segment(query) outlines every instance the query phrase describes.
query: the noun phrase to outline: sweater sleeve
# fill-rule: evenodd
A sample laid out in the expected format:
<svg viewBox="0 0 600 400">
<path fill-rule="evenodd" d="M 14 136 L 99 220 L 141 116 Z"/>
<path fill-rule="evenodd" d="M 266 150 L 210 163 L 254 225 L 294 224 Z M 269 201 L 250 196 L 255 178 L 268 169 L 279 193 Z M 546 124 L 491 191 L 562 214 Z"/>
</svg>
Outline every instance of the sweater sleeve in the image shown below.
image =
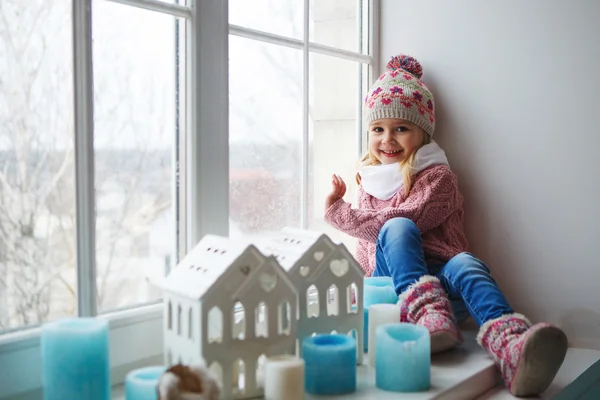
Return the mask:
<svg viewBox="0 0 600 400">
<path fill-rule="evenodd" d="M 326 211 L 325 220 L 335 228 L 354 237 L 376 243 L 381 227 L 390 219 L 400 217 L 408 218 L 414 222 L 422 233 L 426 232 L 440 225 L 462 205 L 461 197 L 455 175 L 448 169 L 438 169 L 434 168 L 418 177 L 406 199 L 400 205 L 378 209 L 353 209 L 350 204 L 342 200 L 337 201 Z"/>
</svg>

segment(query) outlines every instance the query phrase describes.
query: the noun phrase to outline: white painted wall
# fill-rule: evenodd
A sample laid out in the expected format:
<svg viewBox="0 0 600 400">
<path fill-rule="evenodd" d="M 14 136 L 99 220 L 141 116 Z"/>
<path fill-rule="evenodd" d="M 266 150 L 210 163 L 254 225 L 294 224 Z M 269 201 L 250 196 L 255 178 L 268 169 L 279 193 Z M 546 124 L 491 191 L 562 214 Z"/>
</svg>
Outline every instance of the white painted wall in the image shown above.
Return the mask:
<svg viewBox="0 0 600 400">
<path fill-rule="evenodd" d="M 435 137 L 447 152 L 452 166 L 459 176 L 461 188 L 466 198 L 466 225 L 472 251 L 489 264 L 500 286 L 514 307 L 536 321 L 544 320 L 558 324 L 565 329 L 573 347 L 600 349 L 600 228 L 600 75 L 600 1 L 528 0 L 479 1 L 475 0 L 429 1 L 382 0 L 381 43 L 382 62 L 402 51 L 419 59 L 424 69 L 424 79 L 433 91 L 437 101 L 438 128 Z"/>
</svg>

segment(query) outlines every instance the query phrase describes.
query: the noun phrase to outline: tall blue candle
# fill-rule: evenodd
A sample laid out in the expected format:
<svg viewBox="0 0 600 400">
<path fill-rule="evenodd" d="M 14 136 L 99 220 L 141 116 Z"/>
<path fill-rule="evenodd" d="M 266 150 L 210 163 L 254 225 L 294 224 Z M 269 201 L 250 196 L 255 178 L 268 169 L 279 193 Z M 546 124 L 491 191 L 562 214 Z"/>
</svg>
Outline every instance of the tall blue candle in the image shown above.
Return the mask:
<svg viewBox="0 0 600 400">
<path fill-rule="evenodd" d="M 42 327 L 41 342 L 44 400 L 84 399 L 89 400 L 110 400 L 111 394 L 108 325 L 106 321 L 90 318 L 76 318 L 47 323 Z"/>
<path fill-rule="evenodd" d="M 356 340 L 349 335 L 337 334 L 325 334 L 304 338 L 302 345 L 302 353 L 305 363 L 305 392 L 316 395 L 339 395 L 351 393 L 356 390 Z"/>
<path fill-rule="evenodd" d="M 379 326 L 376 330 L 375 358 L 376 372 L 376 387 L 383 390 L 398 392 L 416 392 L 430 389 L 431 360 L 430 345 L 430 334 L 426 328 L 416 325 L 405 323 L 394 323 Z"/>
<path fill-rule="evenodd" d="M 363 344 L 364 352 L 368 352 L 368 323 L 369 319 L 368 314 L 368 309 L 371 305 L 378 304 L 395 304 L 398 300 L 398 296 L 395 291 L 393 281 L 391 277 L 368 277 L 364 279 L 363 292 L 363 307 L 364 323 L 363 328 L 364 332 L 363 337 Z"/>
<path fill-rule="evenodd" d="M 158 381 L 160 377 L 164 372 L 166 368 L 162 366 L 154 366 L 137 369 L 132 371 L 127 374 L 125 382 L 125 400 L 157 400 L 157 391 Z"/>
</svg>

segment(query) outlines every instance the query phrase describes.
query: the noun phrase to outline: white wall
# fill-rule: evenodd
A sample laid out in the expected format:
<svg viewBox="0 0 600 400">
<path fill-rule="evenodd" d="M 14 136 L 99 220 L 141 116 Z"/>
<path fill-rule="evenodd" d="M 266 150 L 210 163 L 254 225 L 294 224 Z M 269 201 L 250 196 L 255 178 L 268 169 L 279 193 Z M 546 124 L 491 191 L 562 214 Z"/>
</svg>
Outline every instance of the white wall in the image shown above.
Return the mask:
<svg viewBox="0 0 600 400">
<path fill-rule="evenodd" d="M 479 1 L 475 0 L 429 1 L 382 0 L 381 43 L 382 62 L 401 51 L 419 58 L 424 70 L 424 79 L 434 93 L 438 105 L 436 138 L 447 151 L 452 166 L 459 176 L 461 188 L 466 198 L 466 225 L 472 250 L 489 264 L 500 286 L 513 306 L 535 321 L 544 320 L 558 324 L 566 330 L 572 346 L 600 349 L 600 235 L 600 135 L 597 119 L 600 115 L 600 23 L 600 1 L 529 0 Z"/>
</svg>

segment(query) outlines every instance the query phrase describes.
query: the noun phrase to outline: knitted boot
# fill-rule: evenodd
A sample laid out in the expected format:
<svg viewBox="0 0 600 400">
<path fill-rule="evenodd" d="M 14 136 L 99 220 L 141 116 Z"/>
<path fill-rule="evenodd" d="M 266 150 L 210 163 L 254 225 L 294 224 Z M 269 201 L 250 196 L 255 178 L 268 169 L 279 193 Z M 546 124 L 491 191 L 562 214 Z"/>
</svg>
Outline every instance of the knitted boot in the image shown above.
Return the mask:
<svg viewBox="0 0 600 400">
<path fill-rule="evenodd" d="M 460 344 L 463 340 L 462 334 L 458 328 L 452 311 L 451 304 L 443 287 L 438 279 L 432 276 L 425 275 L 421 278 L 400 295 L 401 309 L 401 322 L 407 322 L 419 325 L 427 328 L 431 336 L 431 352 L 435 353 L 447 350 Z"/>
<path fill-rule="evenodd" d="M 564 360 L 568 346 L 567 338 L 564 332 L 558 328 L 547 323 L 540 323 L 532 326 L 528 319 L 520 314 L 508 314 L 487 322 L 481 327 L 476 340 L 488 353 L 494 360 L 500 371 L 507 388 L 515 396 L 531 396 L 538 395 L 545 391 L 553 380 Z"/>
</svg>

